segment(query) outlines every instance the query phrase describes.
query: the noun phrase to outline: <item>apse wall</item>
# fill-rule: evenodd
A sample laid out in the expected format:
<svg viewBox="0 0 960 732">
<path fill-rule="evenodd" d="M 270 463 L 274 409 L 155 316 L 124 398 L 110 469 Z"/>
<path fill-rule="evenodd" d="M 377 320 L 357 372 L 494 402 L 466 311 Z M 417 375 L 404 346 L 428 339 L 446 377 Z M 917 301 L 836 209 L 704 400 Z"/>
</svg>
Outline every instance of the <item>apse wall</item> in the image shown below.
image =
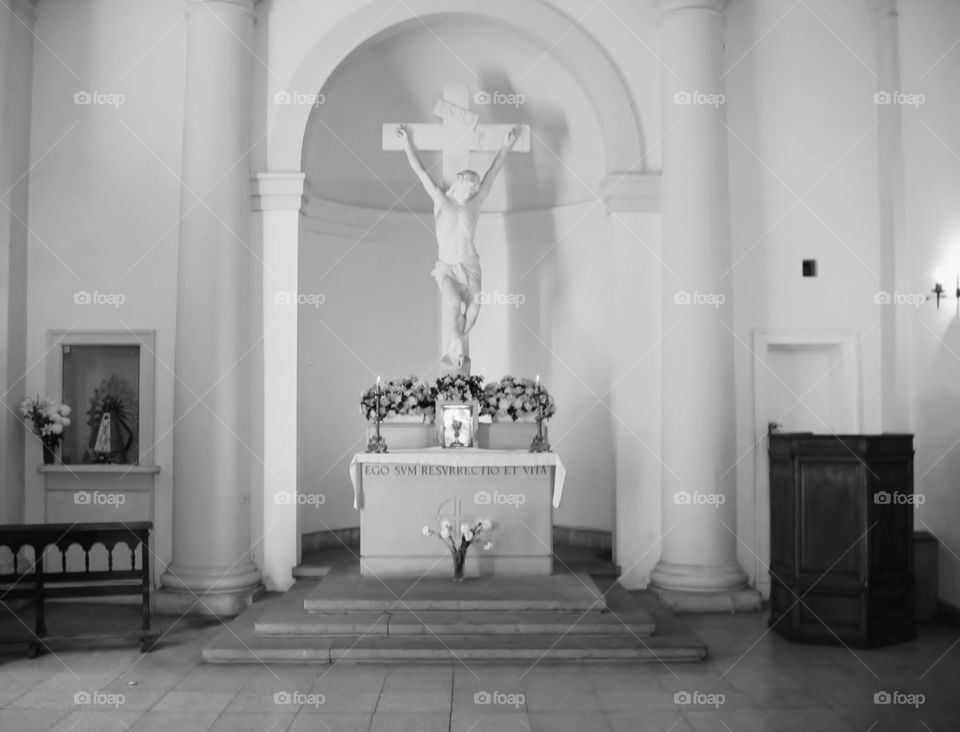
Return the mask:
<svg viewBox="0 0 960 732">
<path fill-rule="evenodd" d="M 441 123 L 432 111 L 445 85 L 470 85 L 472 109 L 483 123 L 534 123 L 532 155 L 516 155 L 486 203 L 485 211 L 540 209 L 592 199 L 605 171 L 603 141 L 597 133 L 596 114 L 582 90 L 560 64 L 517 30 L 474 17 L 442 16 L 427 26 L 413 20 L 361 46 L 337 68 L 322 90 L 306 136 L 303 156 L 309 197 L 375 209 L 430 211 L 433 206 L 412 174 L 402 152 L 383 153 L 381 146 L 382 123 Z M 471 163 L 482 174 L 492 161 L 494 154 L 474 154 Z M 438 178 L 441 171 L 439 153 L 422 153 L 422 158 Z"/>
</svg>

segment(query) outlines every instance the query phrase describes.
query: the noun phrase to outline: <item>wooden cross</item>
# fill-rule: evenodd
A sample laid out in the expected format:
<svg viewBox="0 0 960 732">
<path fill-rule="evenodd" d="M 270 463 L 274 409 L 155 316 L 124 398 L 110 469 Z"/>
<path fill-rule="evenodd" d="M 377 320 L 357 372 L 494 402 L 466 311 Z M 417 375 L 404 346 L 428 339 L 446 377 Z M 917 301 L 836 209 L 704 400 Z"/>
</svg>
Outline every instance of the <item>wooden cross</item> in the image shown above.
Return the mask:
<svg viewBox="0 0 960 732">
<path fill-rule="evenodd" d="M 442 123 L 413 123 L 406 126 L 417 151 L 442 152 L 443 177 L 444 189 L 450 186 L 460 171 L 472 168 L 469 155 L 473 152 L 496 152 L 500 150 L 507 130 L 514 126 L 517 130 L 517 140 L 511 152 L 530 152 L 530 128 L 526 125 L 492 124 L 479 124 L 479 116 L 470 109 L 470 89 L 464 85 L 444 87 L 442 99 L 438 101 L 433 111 L 434 115 L 442 119 Z M 382 150 L 387 151 L 403 151 L 403 141 L 395 135 L 398 123 L 385 123 L 382 128 Z M 477 171 L 481 178 L 485 171 Z"/>
</svg>

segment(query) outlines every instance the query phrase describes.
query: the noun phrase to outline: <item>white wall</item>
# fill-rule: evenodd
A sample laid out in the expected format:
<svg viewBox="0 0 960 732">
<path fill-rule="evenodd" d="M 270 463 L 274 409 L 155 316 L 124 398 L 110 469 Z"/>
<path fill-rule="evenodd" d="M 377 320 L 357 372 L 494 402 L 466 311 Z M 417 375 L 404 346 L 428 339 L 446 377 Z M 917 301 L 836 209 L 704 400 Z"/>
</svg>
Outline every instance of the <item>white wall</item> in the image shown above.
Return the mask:
<svg viewBox="0 0 960 732">
<path fill-rule="evenodd" d="M 876 106 L 872 103 L 877 80 L 867 67 L 876 57 L 872 16 L 866 3 L 836 3 L 826 0 L 796 5 L 780 0 L 742 0 L 727 9 L 726 111 L 729 136 L 732 266 L 734 291 L 737 428 L 737 454 L 739 562 L 750 573 L 755 567 L 754 449 L 766 449 L 766 441 L 754 430 L 754 329 L 849 329 L 858 332 L 863 410 L 861 429 L 867 433 L 880 430 L 879 312 L 873 298 L 879 284 Z M 820 276 L 810 279 L 801 277 L 801 261 L 816 258 Z"/>
<path fill-rule="evenodd" d="M 910 252 L 906 276 L 914 292 L 928 292 L 932 287 L 932 270 L 938 266 L 946 267 L 952 279 L 944 285 L 952 295 L 960 265 L 960 141 L 960 101 L 956 86 L 960 73 L 960 56 L 954 44 L 960 30 L 960 6 L 948 0 L 925 0 L 900 3 L 901 78 L 904 92 L 925 95 L 925 102 L 918 107 L 903 107 L 906 192 L 906 239 Z M 956 520 L 960 513 L 960 499 L 956 477 L 960 471 L 960 382 L 957 377 L 960 352 L 960 319 L 957 300 L 949 299 L 937 311 L 933 302 L 926 303 L 913 314 L 912 342 L 901 344 L 913 354 L 916 489 L 927 501 L 917 511 L 916 529 L 932 531 L 939 541 L 940 598 L 960 607 L 960 528 Z"/>
<path fill-rule="evenodd" d="M 47 352 L 46 334 L 49 329 L 156 330 L 156 462 L 162 467 L 157 479 L 155 547 L 164 561 L 170 560 L 171 441 L 176 279 L 185 42 L 182 1 L 172 0 L 144 3 L 97 0 L 81 3 L 64 0 L 46 0 L 39 6 L 36 33 L 43 43 L 35 43 L 30 185 L 29 298 L 26 393 L 59 394 L 59 385 L 45 383 L 44 360 L 58 356 Z M 42 480 L 35 467 L 40 461 L 40 446 L 31 443 L 26 446 L 27 519 L 42 520 Z M 122 307 L 73 304 L 75 291 L 124 294 Z M 122 105 L 73 103 L 78 92 L 124 95 Z"/>
<path fill-rule="evenodd" d="M 31 33 L 33 15 L 28 3 L 15 3 L 0 13 L 0 167 L 0 396 L 0 519 L 0 523 L 13 523 L 23 519 L 23 502 L 25 428 L 19 418 L 19 404 L 25 394 L 22 376 L 26 368 L 27 304 L 27 224 L 29 217 L 29 157 L 33 40 Z"/>
</svg>

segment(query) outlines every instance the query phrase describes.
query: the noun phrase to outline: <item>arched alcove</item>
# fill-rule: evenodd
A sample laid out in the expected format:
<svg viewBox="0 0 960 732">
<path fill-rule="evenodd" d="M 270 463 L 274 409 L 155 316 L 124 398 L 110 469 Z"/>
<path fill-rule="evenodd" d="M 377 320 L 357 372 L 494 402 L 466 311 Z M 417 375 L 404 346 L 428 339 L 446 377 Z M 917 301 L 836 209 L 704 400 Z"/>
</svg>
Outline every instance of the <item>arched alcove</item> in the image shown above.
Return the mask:
<svg viewBox="0 0 960 732">
<path fill-rule="evenodd" d="M 525 122 L 532 130 L 531 153 L 513 155 L 485 207 L 477 232 L 486 293 L 523 296 L 523 308 L 485 306 L 471 337 L 475 371 L 492 380 L 508 372 L 545 375 L 563 408 L 554 423 L 558 436 L 567 433 L 562 447 L 570 478 L 582 487 L 568 492 L 555 520 L 568 525 L 613 529 L 615 474 L 610 420 L 596 398 L 609 390 L 610 365 L 606 333 L 609 311 L 610 229 L 600 196 L 603 180 L 616 172 L 640 168 L 643 138 L 630 98 L 612 63 L 592 40 L 552 8 L 527 0 L 507 4 L 494 0 L 467 13 L 452 12 L 450 2 L 414 2 L 398 23 L 361 12 L 344 21 L 369 23 L 367 34 L 339 29 L 319 43 L 287 89 L 290 94 L 317 94 L 321 104 L 278 106 L 277 134 L 291 142 L 299 129 L 302 143 L 295 165 L 305 173 L 304 207 L 299 236 L 299 292 L 323 294 L 323 306 L 298 308 L 299 356 L 298 385 L 301 491 L 325 495 L 324 505 L 299 509 L 302 533 L 357 526 L 357 517 L 343 483 L 350 454 L 363 448 L 363 425 L 357 410 L 357 396 L 376 376 L 435 375 L 439 353 L 439 298 L 430 271 L 437 256 L 430 202 L 400 152 L 381 151 L 381 125 L 386 122 L 433 122 L 432 110 L 445 85 L 467 84 L 476 92 L 524 95 L 522 105 L 472 105 L 482 122 Z M 292 158 L 293 145 L 273 144 L 272 166 Z M 473 164 L 482 174 L 494 155 L 474 155 Z M 522 27 L 512 22 L 518 5 L 530 10 Z M 561 26 L 570 42 L 556 43 Z M 347 49 L 343 38 L 364 39 Z M 422 156 L 427 166 L 438 160 L 429 153 Z"/>
</svg>

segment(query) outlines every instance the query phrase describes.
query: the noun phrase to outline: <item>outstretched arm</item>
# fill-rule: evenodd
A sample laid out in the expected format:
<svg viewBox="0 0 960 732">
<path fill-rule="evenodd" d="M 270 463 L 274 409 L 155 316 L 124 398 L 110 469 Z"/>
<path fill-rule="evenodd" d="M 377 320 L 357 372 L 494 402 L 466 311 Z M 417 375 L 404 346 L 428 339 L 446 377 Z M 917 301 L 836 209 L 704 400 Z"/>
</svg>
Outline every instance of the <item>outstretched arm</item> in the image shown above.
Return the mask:
<svg viewBox="0 0 960 732">
<path fill-rule="evenodd" d="M 396 131 L 396 135 L 402 139 L 404 148 L 409 164 L 421 182 L 423 186 L 434 201 L 438 204 L 444 197 L 443 192 L 436 183 L 430 176 L 419 159 L 414 148 L 408 131 L 405 126 L 399 125 Z"/>
<path fill-rule="evenodd" d="M 503 166 L 505 162 L 510 150 L 516 142 L 517 138 L 517 133 L 516 128 L 511 127 L 504 136 L 503 144 L 490 167 L 485 174 L 480 184 L 477 197 L 482 201 L 488 196 L 492 187 L 493 183 Z"/>
</svg>

